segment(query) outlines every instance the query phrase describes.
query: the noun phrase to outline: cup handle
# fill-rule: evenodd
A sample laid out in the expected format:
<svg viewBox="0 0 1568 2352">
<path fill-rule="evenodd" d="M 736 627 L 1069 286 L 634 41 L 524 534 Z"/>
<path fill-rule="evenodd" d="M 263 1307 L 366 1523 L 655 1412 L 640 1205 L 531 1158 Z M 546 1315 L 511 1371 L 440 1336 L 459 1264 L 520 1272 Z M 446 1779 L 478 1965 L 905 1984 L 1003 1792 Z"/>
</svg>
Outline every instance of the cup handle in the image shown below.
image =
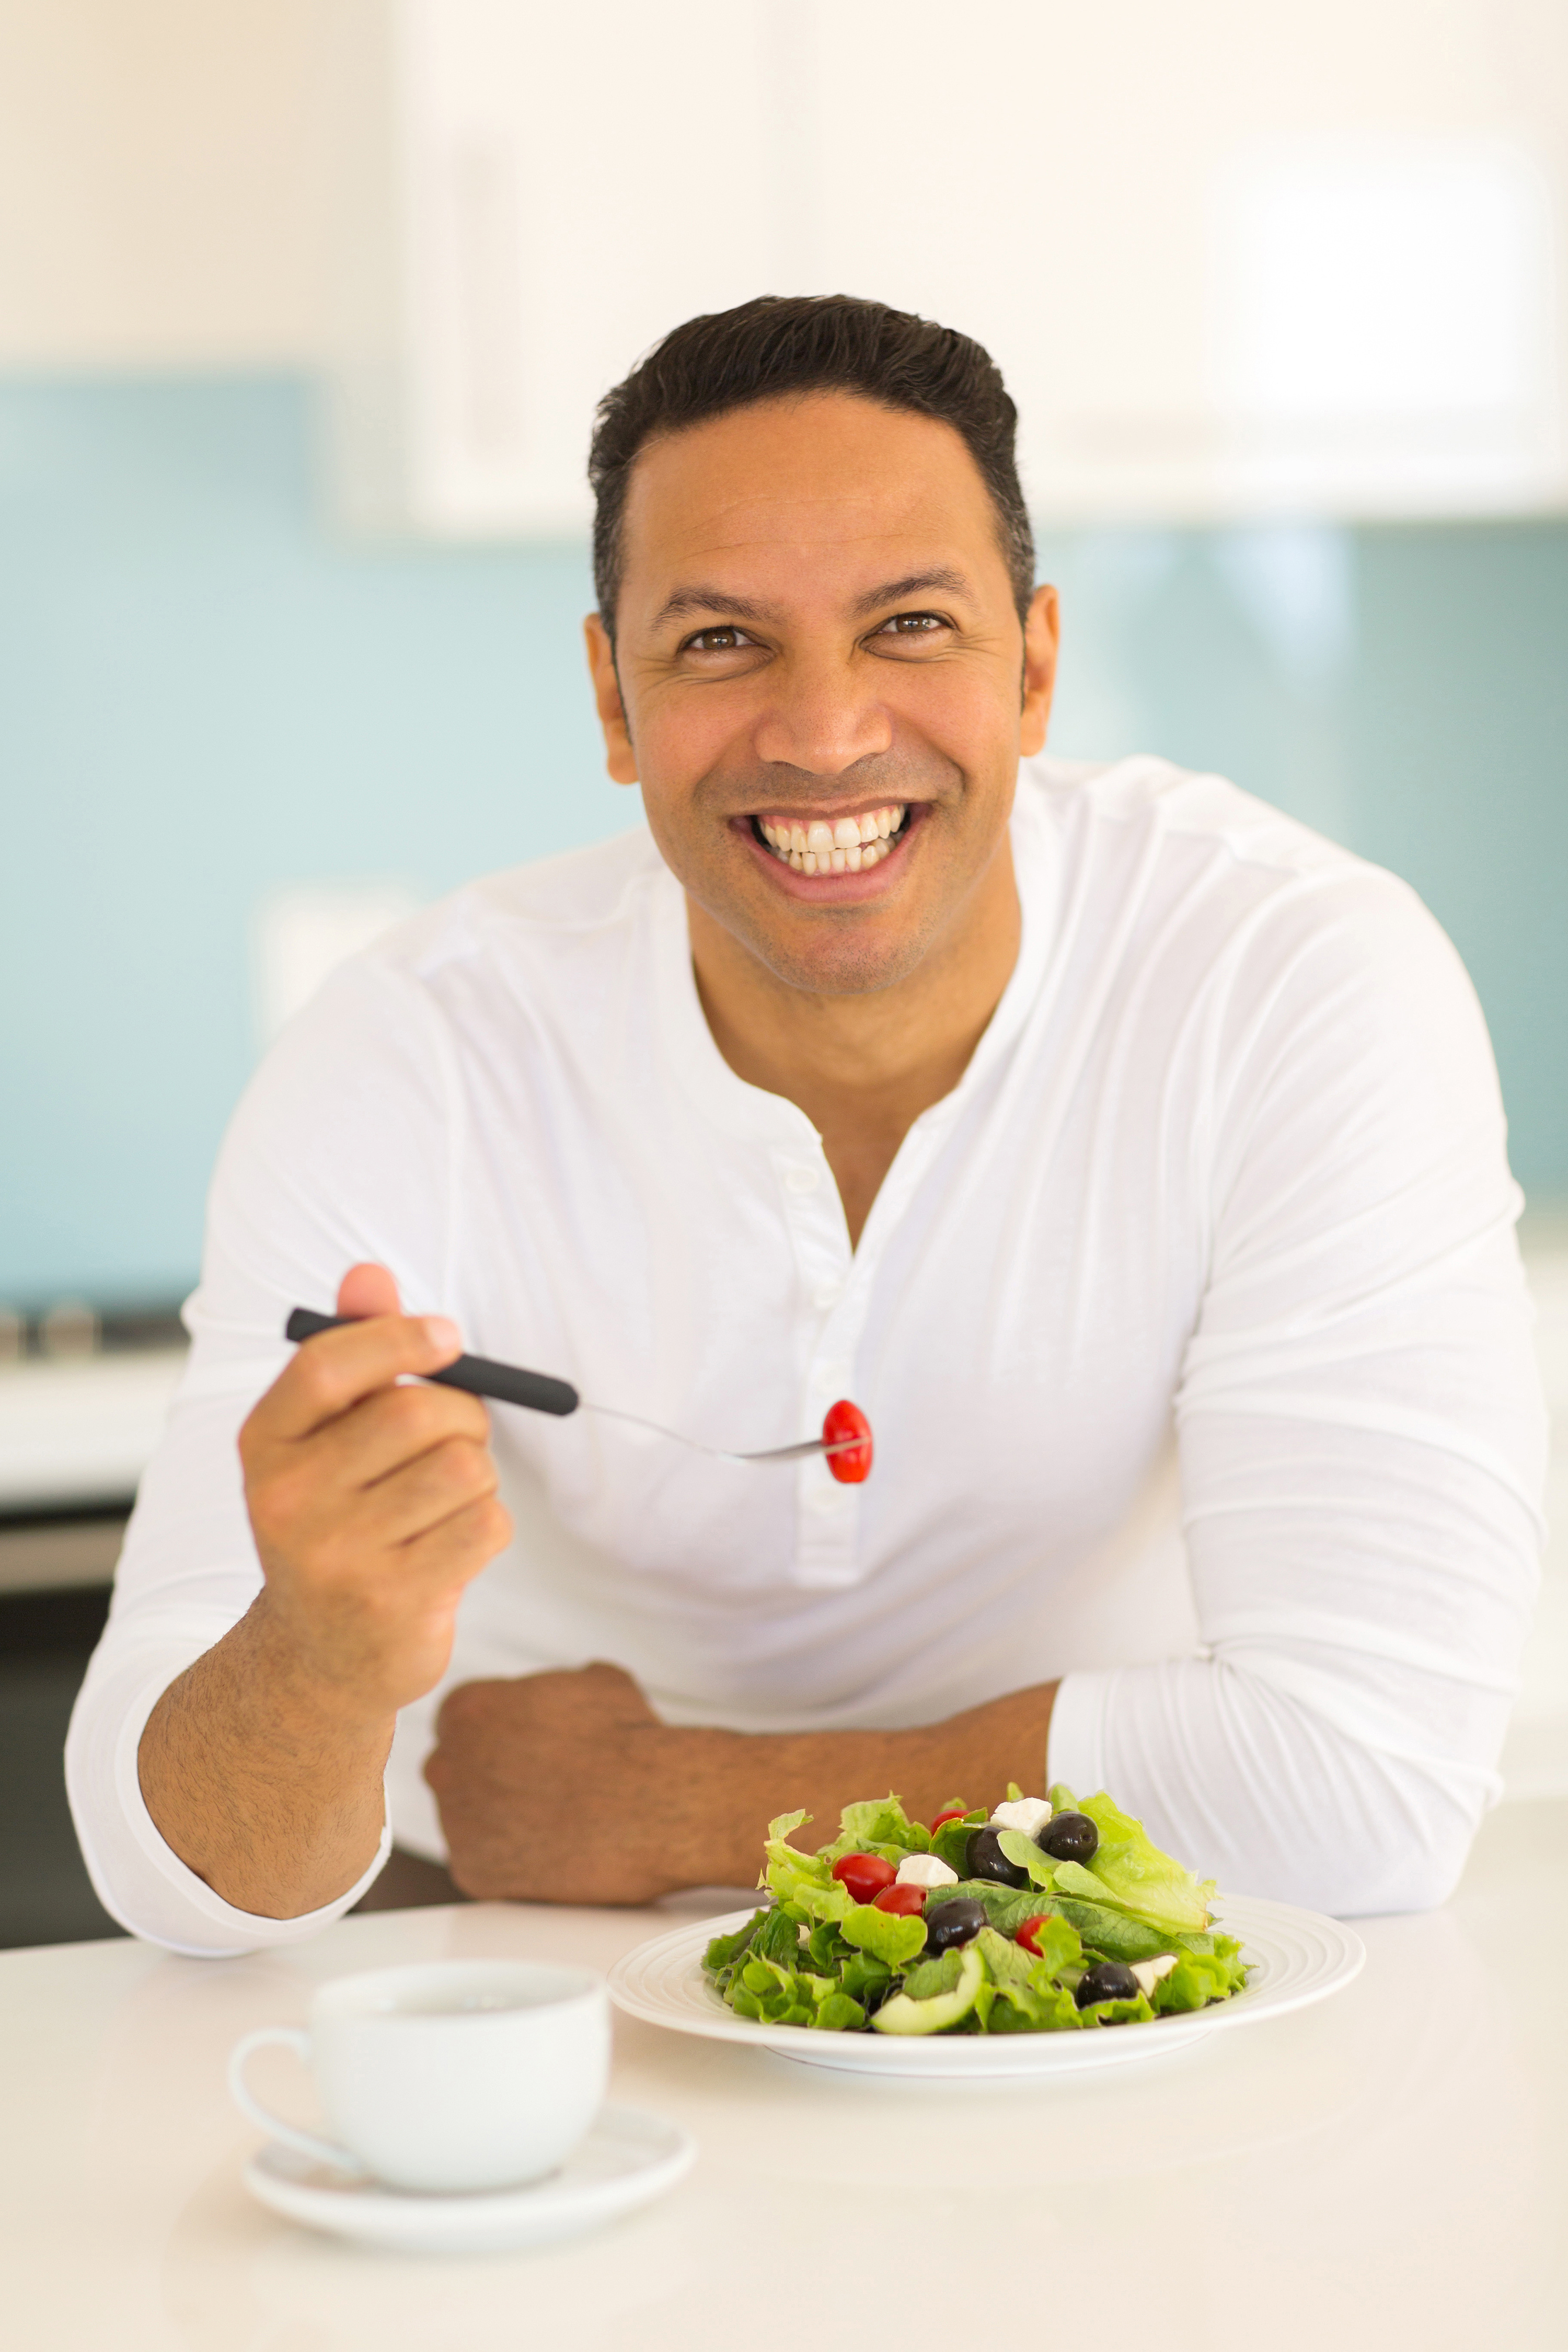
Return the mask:
<svg viewBox="0 0 1568 2352">
<path fill-rule="evenodd" d="M 258 2101 L 246 2081 L 244 2070 L 252 2053 L 264 2046 L 282 2046 L 293 2049 L 306 2065 L 310 2056 L 310 2036 L 304 2029 L 279 2026 L 259 2028 L 243 2036 L 231 2053 L 227 2073 L 229 2092 L 244 2115 L 273 2139 L 311 2158 L 353 2174 L 363 2175 L 366 2168 L 349 2149 L 302 2130 L 273 2114 Z"/>
</svg>

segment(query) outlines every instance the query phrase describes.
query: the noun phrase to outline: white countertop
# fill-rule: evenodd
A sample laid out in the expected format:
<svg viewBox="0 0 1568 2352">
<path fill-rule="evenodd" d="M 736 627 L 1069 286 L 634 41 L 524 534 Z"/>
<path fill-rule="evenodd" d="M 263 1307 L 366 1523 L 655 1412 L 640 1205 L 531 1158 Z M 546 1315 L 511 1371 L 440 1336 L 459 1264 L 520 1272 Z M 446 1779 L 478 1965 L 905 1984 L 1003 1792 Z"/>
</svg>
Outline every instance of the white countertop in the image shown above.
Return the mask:
<svg viewBox="0 0 1568 2352">
<path fill-rule="evenodd" d="M 753 2352 L 862 2352 L 900 2343 L 1107 2346 L 1187 2352 L 1252 2344 L 1270 2352 L 1561 2352 L 1568 2305 L 1568 2011 L 1560 1988 L 1568 1937 L 1568 1801 L 1507 1805 L 1488 1822 L 1459 1895 L 1438 1914 L 1360 1923 L 1371 1957 L 1361 1979 L 1318 2009 L 1213 2038 L 1184 2056 L 1047 2084 L 923 2086 L 832 2076 L 735 2045 L 694 2041 L 617 2018 L 613 2097 L 677 2118 L 700 2143 L 696 2170 L 660 2203 L 602 2233 L 541 2252 L 434 2260 L 369 2254 L 297 2229 L 250 2202 L 239 2174 L 257 2137 L 229 2107 L 222 2078 L 228 2047 L 253 2024 L 300 2021 L 317 1979 L 407 1958 L 501 1953 L 607 1964 L 669 1916 L 487 1906 L 351 1917 L 297 1952 L 228 1962 L 182 1961 L 126 1942 L 0 1955 L 0 2286 L 7 2340 L 37 2352 L 673 2352 L 732 2344 Z M 290 2062 L 280 2056 L 257 2086 L 281 2101 Z"/>
<path fill-rule="evenodd" d="M 0 1367 L 0 1512 L 27 1512 L 130 1502 L 160 1437 L 187 1356 L 184 1347 L 71 1360 L 33 1360 Z"/>
</svg>

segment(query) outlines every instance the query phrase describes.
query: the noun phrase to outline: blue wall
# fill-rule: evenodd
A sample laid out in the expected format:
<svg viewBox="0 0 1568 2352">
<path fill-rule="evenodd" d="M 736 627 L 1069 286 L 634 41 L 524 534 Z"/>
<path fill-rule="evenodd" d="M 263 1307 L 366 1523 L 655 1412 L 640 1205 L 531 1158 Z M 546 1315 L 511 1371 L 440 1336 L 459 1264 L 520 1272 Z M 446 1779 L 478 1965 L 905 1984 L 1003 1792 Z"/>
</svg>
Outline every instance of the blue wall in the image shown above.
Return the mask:
<svg viewBox="0 0 1568 2352">
<path fill-rule="evenodd" d="M 429 896 L 476 872 L 621 830 L 637 806 L 603 778 L 577 628 L 591 598 L 579 547 L 449 551 L 342 543 L 317 512 L 310 389 L 289 379 L 0 384 L 0 1298 L 34 1306 L 69 1292 L 109 1303 L 176 1296 L 194 1274 L 210 1157 L 255 1051 L 247 934 L 258 896 L 283 882 L 397 876 Z M 1042 567 L 1063 586 L 1067 627 L 1056 748 L 1095 757 L 1146 747 L 1224 772 L 1413 879 L 1467 955 L 1495 1030 L 1521 1178 L 1537 1196 L 1568 1195 L 1568 525 L 1100 532 L 1047 538 Z"/>
</svg>

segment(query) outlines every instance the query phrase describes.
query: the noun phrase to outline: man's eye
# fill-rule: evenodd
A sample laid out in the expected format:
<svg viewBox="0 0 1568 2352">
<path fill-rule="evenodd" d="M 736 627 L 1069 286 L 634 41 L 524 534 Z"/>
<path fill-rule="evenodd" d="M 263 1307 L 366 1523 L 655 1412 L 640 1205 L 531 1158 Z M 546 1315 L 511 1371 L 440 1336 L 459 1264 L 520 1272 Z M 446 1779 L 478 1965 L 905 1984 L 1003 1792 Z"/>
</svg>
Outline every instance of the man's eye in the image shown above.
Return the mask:
<svg viewBox="0 0 1568 2352">
<path fill-rule="evenodd" d="M 949 625 L 941 615 L 926 613 L 893 614 L 876 634 L 907 636 L 930 635 L 945 631 Z"/>
<path fill-rule="evenodd" d="M 753 643 L 738 626 L 728 625 L 715 626 L 698 632 L 687 641 L 685 650 L 702 653 L 739 649 Z"/>
</svg>

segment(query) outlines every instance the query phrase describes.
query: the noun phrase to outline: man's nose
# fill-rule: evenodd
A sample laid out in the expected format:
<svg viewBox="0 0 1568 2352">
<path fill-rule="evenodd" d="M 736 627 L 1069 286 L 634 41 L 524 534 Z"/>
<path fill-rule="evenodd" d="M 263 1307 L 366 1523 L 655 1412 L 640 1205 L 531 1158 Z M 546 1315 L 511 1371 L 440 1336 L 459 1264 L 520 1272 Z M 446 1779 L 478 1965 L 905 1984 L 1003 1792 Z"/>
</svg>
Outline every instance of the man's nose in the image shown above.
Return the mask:
<svg viewBox="0 0 1568 2352">
<path fill-rule="evenodd" d="M 795 768 L 818 776 L 837 777 L 864 759 L 886 753 L 893 745 L 893 725 L 870 680 L 842 658 L 795 656 L 773 667 L 769 679 L 771 691 L 753 736 L 753 748 L 760 761 Z"/>
</svg>

